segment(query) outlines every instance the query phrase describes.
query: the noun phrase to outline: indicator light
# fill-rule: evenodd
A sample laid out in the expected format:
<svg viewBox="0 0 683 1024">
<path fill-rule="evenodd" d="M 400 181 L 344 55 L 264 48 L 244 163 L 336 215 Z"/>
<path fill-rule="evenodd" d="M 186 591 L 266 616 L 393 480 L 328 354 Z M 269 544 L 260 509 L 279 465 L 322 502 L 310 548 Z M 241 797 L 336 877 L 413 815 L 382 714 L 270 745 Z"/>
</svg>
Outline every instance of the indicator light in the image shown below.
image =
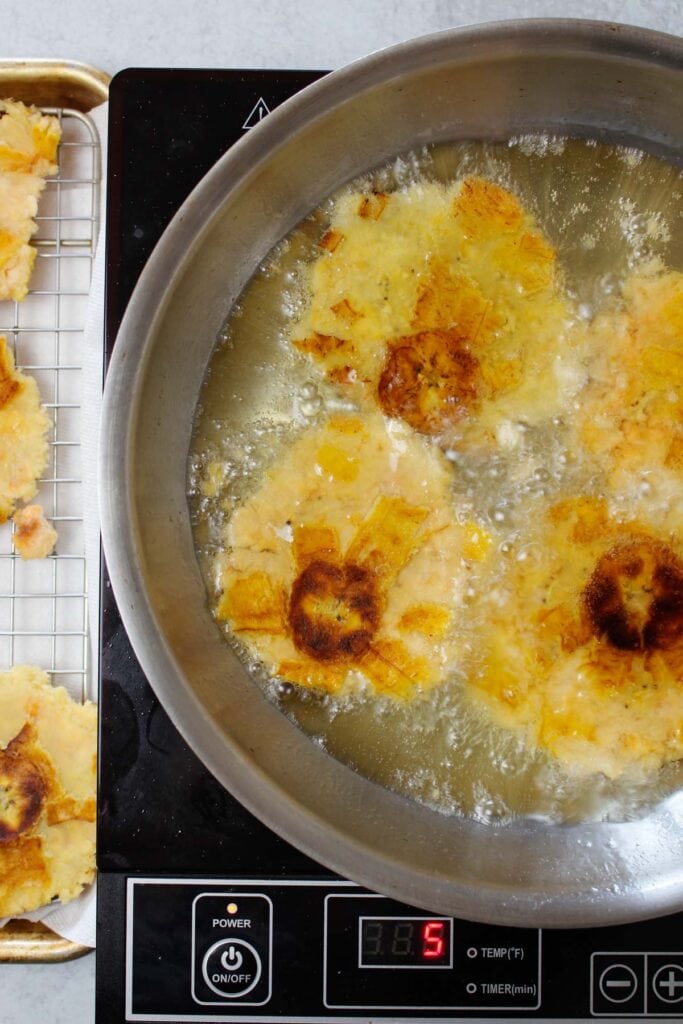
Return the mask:
<svg viewBox="0 0 683 1024">
<path fill-rule="evenodd" d="M 234 902 L 230 902 L 226 907 L 227 913 L 233 915 L 237 913 L 238 909 L 238 905 Z"/>
</svg>

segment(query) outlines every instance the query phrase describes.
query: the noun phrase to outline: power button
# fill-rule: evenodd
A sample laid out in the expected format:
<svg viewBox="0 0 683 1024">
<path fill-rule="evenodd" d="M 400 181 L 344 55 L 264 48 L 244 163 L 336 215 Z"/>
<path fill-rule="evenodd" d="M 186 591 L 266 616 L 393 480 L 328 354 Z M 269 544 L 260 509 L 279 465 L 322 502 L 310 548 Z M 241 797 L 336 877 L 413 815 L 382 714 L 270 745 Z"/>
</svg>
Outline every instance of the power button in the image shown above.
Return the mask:
<svg viewBox="0 0 683 1024">
<path fill-rule="evenodd" d="M 203 892 L 195 897 L 192 904 L 192 999 L 202 1006 L 262 1006 L 271 999 L 272 951 L 272 903 L 268 896 L 259 892 L 216 889 Z"/>
<path fill-rule="evenodd" d="M 230 999 L 246 995 L 256 987 L 261 977 L 262 965 L 260 956 L 251 944 L 241 939 L 225 939 L 215 943 L 205 954 L 202 964 L 202 975 L 208 987 L 219 996 Z"/>
</svg>

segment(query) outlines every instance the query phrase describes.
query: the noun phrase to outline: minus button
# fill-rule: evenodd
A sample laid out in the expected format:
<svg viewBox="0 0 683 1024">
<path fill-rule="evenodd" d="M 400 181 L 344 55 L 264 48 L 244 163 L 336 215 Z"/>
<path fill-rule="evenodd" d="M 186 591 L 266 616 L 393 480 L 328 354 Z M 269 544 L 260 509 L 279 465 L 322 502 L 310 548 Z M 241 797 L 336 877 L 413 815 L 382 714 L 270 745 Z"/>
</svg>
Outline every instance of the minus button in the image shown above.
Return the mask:
<svg viewBox="0 0 683 1024">
<path fill-rule="evenodd" d="M 613 963 L 602 972 L 599 979 L 599 989 L 604 998 L 609 1002 L 618 1004 L 629 1001 L 636 993 L 638 989 L 638 978 L 634 970 L 626 964 L 618 963 Z"/>
</svg>

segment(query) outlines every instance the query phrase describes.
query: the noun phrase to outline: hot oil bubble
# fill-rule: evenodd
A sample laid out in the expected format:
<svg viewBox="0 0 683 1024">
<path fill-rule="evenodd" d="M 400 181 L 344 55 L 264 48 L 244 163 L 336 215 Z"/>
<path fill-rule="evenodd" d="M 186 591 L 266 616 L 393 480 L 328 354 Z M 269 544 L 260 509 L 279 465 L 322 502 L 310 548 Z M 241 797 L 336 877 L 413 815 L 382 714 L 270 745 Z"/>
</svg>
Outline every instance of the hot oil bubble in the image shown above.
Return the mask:
<svg viewBox="0 0 683 1024">
<path fill-rule="evenodd" d="M 299 409 L 303 417 L 307 419 L 313 419 L 318 416 L 322 409 L 323 403 L 321 398 L 318 395 L 317 397 L 302 401 L 299 404 Z"/>
</svg>

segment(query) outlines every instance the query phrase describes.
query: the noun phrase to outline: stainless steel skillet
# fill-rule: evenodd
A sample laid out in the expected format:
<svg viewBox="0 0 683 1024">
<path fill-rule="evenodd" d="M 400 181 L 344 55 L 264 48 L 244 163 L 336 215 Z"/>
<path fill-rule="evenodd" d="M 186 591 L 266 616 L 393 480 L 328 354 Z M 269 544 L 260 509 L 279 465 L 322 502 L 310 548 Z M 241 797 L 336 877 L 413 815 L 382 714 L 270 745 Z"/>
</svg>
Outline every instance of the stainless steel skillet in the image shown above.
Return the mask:
<svg viewBox="0 0 683 1024">
<path fill-rule="evenodd" d="M 265 699 L 224 642 L 211 618 L 193 548 L 186 495 L 186 465 L 195 407 L 213 344 L 231 305 L 270 248 L 343 182 L 399 153 L 427 143 L 476 138 L 499 139 L 540 130 L 633 144 L 677 162 L 683 160 L 683 44 L 673 37 L 615 25 L 560 20 L 504 23 L 440 34 L 393 47 L 325 78 L 278 109 L 219 161 L 188 199 L 163 236 L 138 283 L 121 328 L 107 382 L 101 442 L 101 511 L 105 551 L 119 607 L 142 667 L 180 731 L 219 780 L 274 830 L 341 874 L 410 903 L 476 920 L 535 926 L 599 925 L 647 917 L 683 908 L 683 795 L 673 797 L 642 820 L 620 824 L 552 825 L 524 820 L 500 828 L 440 815 L 378 787 L 323 753 Z M 251 386 L 247 352 L 243 374 L 234 382 L 237 393 Z"/>
</svg>

